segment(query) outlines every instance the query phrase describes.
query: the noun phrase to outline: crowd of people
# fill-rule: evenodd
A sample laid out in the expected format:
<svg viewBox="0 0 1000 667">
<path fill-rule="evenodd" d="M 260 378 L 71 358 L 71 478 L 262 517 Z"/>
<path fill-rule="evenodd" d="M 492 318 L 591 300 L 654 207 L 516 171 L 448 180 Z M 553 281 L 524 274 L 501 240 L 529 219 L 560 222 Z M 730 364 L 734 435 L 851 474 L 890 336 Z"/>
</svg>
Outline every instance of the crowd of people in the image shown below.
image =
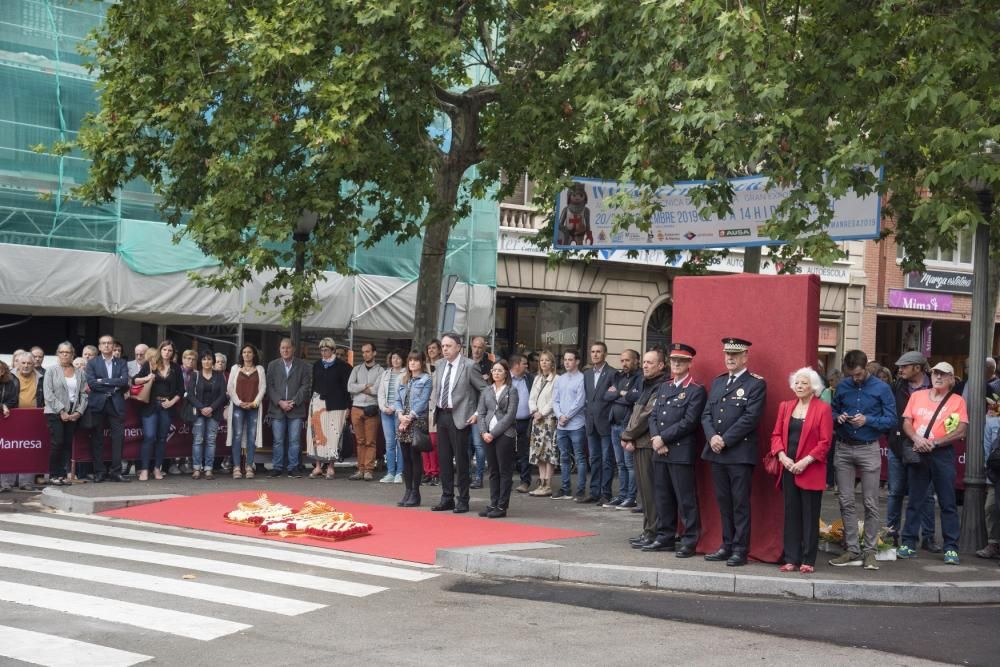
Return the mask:
<svg viewBox="0 0 1000 667">
<path fill-rule="evenodd" d="M 358 466 L 349 479 L 374 482 L 380 433 L 385 445 L 385 474 L 379 482 L 403 485 L 399 507 L 421 507 L 421 487 L 440 487 L 431 511 L 469 512 L 470 490 L 489 484 L 489 503 L 479 514 L 490 519 L 507 516 L 512 492 L 642 513 L 642 531 L 628 542 L 644 552 L 672 551 L 677 558 L 694 557 L 702 531 L 694 466 L 708 464 L 721 525 L 721 544 L 703 558 L 735 567 L 746 564 L 750 550 L 750 500 L 754 466 L 764 463 L 775 476 L 784 507 L 782 572 L 813 573 L 818 553 L 820 510 L 823 490 L 836 492 L 844 525 L 844 551 L 829 564 L 877 570 L 876 548 L 883 527 L 897 544 L 898 558 L 917 558 L 919 548 L 942 555 L 945 564 L 958 564 L 959 517 L 955 489 L 956 471 L 952 445 L 966 435 L 969 418 L 965 399 L 949 362 L 930 365 L 919 352 L 906 352 L 897 361 L 895 374 L 852 349 L 827 383 L 814 368 L 804 367 L 790 374 L 788 399 L 781 402 L 768 447 L 757 441 L 769 389 L 764 378 L 748 370 L 751 342 L 733 337 L 722 339 L 723 372 L 704 388 L 690 376 L 697 350 L 681 342 L 647 351 L 623 350 L 619 368 L 611 367 L 605 343 L 592 343 L 586 369 L 577 349 L 564 350 L 559 361 L 549 351 L 492 360 L 482 337 L 472 339 L 467 357 L 461 337 L 450 332 L 414 351 L 391 350 L 380 364 L 375 343 L 361 345 L 361 362 L 352 366 L 331 337 L 319 341 L 320 358 L 311 364 L 297 356 L 289 339 L 281 340 L 277 357 L 264 367 L 259 349 L 247 342 L 230 369 L 225 356 L 208 350 L 178 353 L 172 341 L 136 346 L 129 362 L 111 335 L 83 348 L 81 359 L 69 341 L 57 346 L 57 366 L 44 369 L 42 349 L 16 351 L 10 367 L 0 361 L 0 402 L 4 418 L 17 407 L 43 407 L 52 442 L 48 481 L 56 486 L 69 482 L 71 444 L 77 427 L 89 429 L 94 481 L 128 482 L 122 464 L 125 400 L 138 399 L 144 437 L 136 469 L 138 481 L 164 479 L 168 427 L 177 415 L 192 426 L 192 451 L 180 464 L 195 479 L 212 480 L 220 468 L 236 479 L 254 479 L 264 423 L 270 423 L 273 446 L 269 475 L 333 479 L 346 434 L 351 432 Z M 987 459 L 1000 433 L 996 411 L 1000 390 L 995 361 L 987 359 Z M 986 508 L 989 544 L 976 555 L 1000 559 L 997 498 L 991 486 Z M 887 514 L 883 523 L 878 504 L 883 442 L 889 446 Z M 2 475 L 0 489 L 32 488 L 34 475 Z M 231 459 L 216 457 L 216 438 L 223 420 Z M 942 544 L 935 542 L 935 497 L 940 508 Z M 111 435 L 110 467 L 104 449 L 105 428 Z M 861 509 L 856 507 L 856 481 L 860 480 Z"/>
</svg>

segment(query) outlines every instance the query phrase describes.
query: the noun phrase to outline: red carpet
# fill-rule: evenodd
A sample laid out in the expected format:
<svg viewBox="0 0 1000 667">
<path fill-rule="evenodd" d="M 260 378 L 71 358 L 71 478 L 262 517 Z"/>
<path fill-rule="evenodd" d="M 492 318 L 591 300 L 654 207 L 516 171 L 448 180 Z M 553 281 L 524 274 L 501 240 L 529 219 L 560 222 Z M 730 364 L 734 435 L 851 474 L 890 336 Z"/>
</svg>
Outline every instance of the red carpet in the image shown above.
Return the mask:
<svg viewBox="0 0 1000 667">
<path fill-rule="evenodd" d="M 319 499 L 328 502 L 338 509 L 353 514 L 356 520 L 372 524 L 373 532 L 367 536 L 338 542 L 302 537 L 285 538 L 264 536 L 257 529 L 226 523 L 222 518 L 225 513 L 235 508 L 238 502 L 255 500 L 260 491 L 243 491 L 183 497 L 100 513 L 106 516 L 237 535 L 251 536 L 270 541 L 290 541 L 349 552 L 433 564 L 437 549 L 540 541 L 590 536 L 595 533 L 581 532 L 515 523 L 506 519 L 490 520 L 468 515 L 432 512 L 428 508 L 406 509 L 265 491 L 271 500 L 297 509 L 308 499 Z"/>
</svg>

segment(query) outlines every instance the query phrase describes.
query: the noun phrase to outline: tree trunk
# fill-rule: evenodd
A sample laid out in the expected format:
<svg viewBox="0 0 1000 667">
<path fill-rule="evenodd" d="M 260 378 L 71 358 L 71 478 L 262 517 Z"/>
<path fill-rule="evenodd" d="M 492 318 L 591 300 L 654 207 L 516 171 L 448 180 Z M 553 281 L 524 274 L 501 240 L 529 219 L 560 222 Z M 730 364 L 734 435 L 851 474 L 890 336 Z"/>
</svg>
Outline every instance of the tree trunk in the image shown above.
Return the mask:
<svg viewBox="0 0 1000 667">
<path fill-rule="evenodd" d="M 753 246 L 744 248 L 743 263 L 743 273 L 759 274 L 761 268 L 762 246 Z"/>
<path fill-rule="evenodd" d="M 413 328 L 413 347 L 420 350 L 432 339 L 438 337 L 439 318 L 441 309 L 442 283 L 450 232 L 454 223 L 459 185 L 465 170 L 451 161 L 443 160 L 436 173 L 434 199 L 430 205 L 425 224 L 425 232 L 422 249 Z"/>
</svg>

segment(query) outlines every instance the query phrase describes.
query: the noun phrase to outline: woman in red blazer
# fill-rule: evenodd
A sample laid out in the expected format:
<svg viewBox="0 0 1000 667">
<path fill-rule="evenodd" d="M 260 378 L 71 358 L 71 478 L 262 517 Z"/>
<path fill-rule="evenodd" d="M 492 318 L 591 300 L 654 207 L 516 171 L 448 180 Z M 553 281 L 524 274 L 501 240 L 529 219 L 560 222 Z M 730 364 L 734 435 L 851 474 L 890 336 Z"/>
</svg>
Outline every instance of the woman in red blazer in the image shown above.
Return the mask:
<svg viewBox="0 0 1000 667">
<path fill-rule="evenodd" d="M 830 406 L 818 398 L 823 389 L 823 384 L 819 376 L 813 369 L 805 367 L 790 375 L 790 386 L 798 399 L 781 402 L 771 441 L 771 450 L 783 467 L 781 478 L 784 500 L 784 565 L 779 569 L 783 572 L 791 572 L 797 569 L 804 574 L 813 573 L 818 549 L 818 529 L 822 495 L 826 480 L 826 457 L 831 444 L 833 423 Z"/>
</svg>

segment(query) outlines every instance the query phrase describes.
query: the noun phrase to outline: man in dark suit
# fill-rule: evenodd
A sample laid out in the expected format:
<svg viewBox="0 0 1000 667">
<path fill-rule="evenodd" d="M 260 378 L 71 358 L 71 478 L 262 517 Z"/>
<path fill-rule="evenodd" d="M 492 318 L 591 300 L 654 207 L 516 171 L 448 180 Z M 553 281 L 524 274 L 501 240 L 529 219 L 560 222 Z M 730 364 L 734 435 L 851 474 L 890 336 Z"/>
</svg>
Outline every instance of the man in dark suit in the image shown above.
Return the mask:
<svg viewBox="0 0 1000 667">
<path fill-rule="evenodd" d="M 279 345 L 279 358 L 271 361 L 266 370 L 266 391 L 269 403 L 268 411 L 271 421 L 273 440 L 272 469 L 268 476 L 272 478 L 280 477 L 284 470 L 290 478 L 297 478 L 302 476 L 299 470 L 299 459 L 303 426 L 311 396 L 312 375 L 311 368 L 302 360 L 294 356 L 294 350 L 290 338 L 283 338 Z M 285 463 L 285 447 L 287 441 L 287 467 Z"/>
<path fill-rule="evenodd" d="M 656 537 L 653 542 L 642 547 L 642 551 L 659 551 L 674 550 L 677 558 L 693 557 L 700 534 L 700 526 L 694 473 L 696 438 L 707 397 L 704 388 L 693 381 L 690 371 L 692 360 L 696 353 L 693 347 L 680 343 L 673 343 L 670 352 L 671 381 L 661 383 L 657 393 L 655 406 L 649 421 L 649 429 L 652 436 L 654 491 L 658 521 Z M 678 508 L 685 529 L 680 536 L 680 545 L 676 545 Z"/>
<path fill-rule="evenodd" d="M 476 423 L 479 393 L 487 385 L 470 358 L 462 356 L 462 343 L 458 334 L 450 333 L 442 336 L 442 359 L 438 361 L 435 372 L 431 401 L 432 418 L 437 427 L 438 450 L 442 493 L 439 503 L 431 508 L 432 512 L 452 510 L 456 513 L 464 513 L 469 511 L 470 465 L 469 449 L 470 427 Z M 458 473 L 458 500 L 455 499 L 455 467 Z"/>
<path fill-rule="evenodd" d="M 606 363 L 607 349 L 605 343 L 598 341 L 590 346 L 591 367 L 584 372 L 584 385 L 586 400 L 585 412 L 586 420 L 586 437 L 589 450 L 589 460 L 591 476 L 589 497 L 581 490 L 575 501 L 579 503 L 595 503 L 602 504 L 610 501 L 615 464 L 611 438 L 611 404 L 604 399 L 618 371 Z"/>
<path fill-rule="evenodd" d="M 640 370 L 640 355 L 636 350 L 626 349 L 621 353 L 621 370 L 616 373 L 603 399 L 611 404 L 611 410 L 609 415 L 611 442 L 619 476 L 619 490 L 617 495 L 602 505 L 607 508 L 624 509 L 636 508 L 637 485 L 634 467 L 634 453 L 624 450 L 621 444 L 621 435 L 631 415 L 638 392 L 631 391 L 642 381 L 642 374 Z"/>
<path fill-rule="evenodd" d="M 520 479 L 520 484 L 514 489 L 519 493 L 526 493 L 531 487 L 531 469 L 529 461 L 531 424 L 532 420 L 529 405 L 529 397 L 534 378 L 528 370 L 528 361 L 523 355 L 515 353 L 510 355 L 508 361 L 510 368 L 512 385 L 517 389 L 518 399 L 515 426 L 516 433 L 515 444 L 515 454 L 516 466 Z"/>
<path fill-rule="evenodd" d="M 760 458 L 758 447 L 758 427 L 766 402 L 766 383 L 762 377 L 747 371 L 746 367 L 750 342 L 742 339 L 730 337 L 722 340 L 727 371 L 713 380 L 702 417 L 702 424 L 707 442 L 702 453 L 702 458 L 711 463 L 713 483 L 721 517 L 723 543 L 717 551 L 704 557 L 709 561 L 726 561 L 727 566 L 741 566 L 747 563 L 750 537 L 750 498 L 753 467 Z"/>
<path fill-rule="evenodd" d="M 113 347 L 114 339 L 109 335 L 104 335 L 99 340 L 100 355 L 90 360 L 85 368 L 89 390 L 88 410 L 92 418 L 93 428 L 91 435 L 91 454 L 94 468 L 93 482 L 102 482 L 105 478 L 105 467 L 103 455 L 103 446 L 105 422 L 109 426 L 112 448 L 111 472 L 106 475 L 109 480 L 120 482 L 128 482 L 121 474 L 121 460 L 124 441 L 125 395 L 129 385 L 128 367 L 126 360 L 113 356 Z"/>
</svg>

